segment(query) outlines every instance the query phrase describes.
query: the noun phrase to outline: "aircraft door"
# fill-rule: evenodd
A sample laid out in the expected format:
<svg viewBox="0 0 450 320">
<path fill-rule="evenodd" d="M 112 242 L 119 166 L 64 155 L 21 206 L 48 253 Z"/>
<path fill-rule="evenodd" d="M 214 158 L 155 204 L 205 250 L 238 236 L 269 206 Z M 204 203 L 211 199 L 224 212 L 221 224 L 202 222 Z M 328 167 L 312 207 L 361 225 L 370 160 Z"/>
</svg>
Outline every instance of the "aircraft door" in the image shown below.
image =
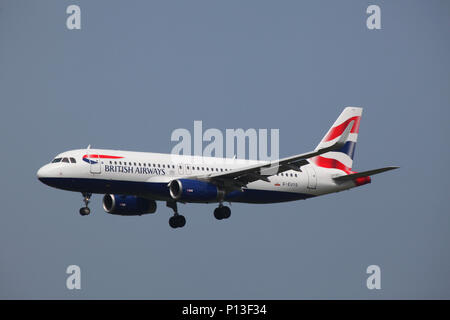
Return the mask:
<svg viewBox="0 0 450 320">
<path fill-rule="evenodd" d="M 307 165 L 302 168 L 305 168 L 308 176 L 308 183 L 307 188 L 312 189 L 316 189 L 317 183 L 317 179 L 316 172 L 313 166 L 311 165 Z"/>
<path fill-rule="evenodd" d="M 89 156 L 90 162 L 90 173 L 95 174 L 100 174 L 101 172 L 101 162 L 98 154 L 96 153 Z"/>
</svg>

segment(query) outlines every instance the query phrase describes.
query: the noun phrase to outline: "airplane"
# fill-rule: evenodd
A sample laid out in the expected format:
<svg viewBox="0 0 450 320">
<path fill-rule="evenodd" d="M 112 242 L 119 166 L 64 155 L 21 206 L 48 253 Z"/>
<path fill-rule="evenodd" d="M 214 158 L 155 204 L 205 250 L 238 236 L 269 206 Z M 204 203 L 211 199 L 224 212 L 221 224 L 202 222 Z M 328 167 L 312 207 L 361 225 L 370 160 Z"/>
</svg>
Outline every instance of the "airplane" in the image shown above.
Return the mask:
<svg viewBox="0 0 450 320">
<path fill-rule="evenodd" d="M 218 207 L 214 209 L 214 217 L 219 220 L 228 219 L 232 212 L 225 202 L 258 203 L 275 203 L 306 199 L 357 187 L 370 183 L 372 175 L 399 168 L 392 166 L 361 172 L 352 171 L 353 158 L 363 109 L 359 107 L 346 107 L 313 151 L 272 161 L 236 159 L 113 150 L 87 148 L 67 151 L 59 154 L 49 163 L 37 170 L 37 178 L 46 185 L 68 191 L 81 192 L 85 206 L 79 211 L 82 216 L 90 215 L 89 204 L 92 194 L 103 194 L 103 209 L 110 214 L 131 216 L 155 213 L 157 206 L 156 201 L 164 201 L 174 212 L 168 221 L 171 228 L 180 228 L 186 225 L 186 218 L 178 212 L 177 203 L 218 203 Z"/>
</svg>

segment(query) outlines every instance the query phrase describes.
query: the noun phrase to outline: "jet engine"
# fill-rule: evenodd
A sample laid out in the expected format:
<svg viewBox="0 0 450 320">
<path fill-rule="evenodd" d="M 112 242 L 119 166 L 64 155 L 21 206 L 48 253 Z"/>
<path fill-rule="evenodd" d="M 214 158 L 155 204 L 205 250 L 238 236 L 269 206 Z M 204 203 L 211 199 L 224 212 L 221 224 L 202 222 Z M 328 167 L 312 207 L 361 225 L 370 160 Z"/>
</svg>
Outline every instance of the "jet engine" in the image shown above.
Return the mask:
<svg viewBox="0 0 450 320">
<path fill-rule="evenodd" d="M 103 198 L 103 207 L 106 212 L 111 214 L 118 215 L 128 216 L 141 215 L 146 214 L 155 213 L 157 206 L 156 201 L 143 198 L 135 196 L 125 195 L 114 195 L 106 194 Z"/>
<path fill-rule="evenodd" d="M 170 196 L 175 200 L 181 201 L 202 202 L 215 202 L 221 200 L 224 196 L 224 192 L 217 186 L 211 183 L 207 182 L 189 179 L 178 179 L 176 180 L 172 180 L 169 185 Z"/>
</svg>

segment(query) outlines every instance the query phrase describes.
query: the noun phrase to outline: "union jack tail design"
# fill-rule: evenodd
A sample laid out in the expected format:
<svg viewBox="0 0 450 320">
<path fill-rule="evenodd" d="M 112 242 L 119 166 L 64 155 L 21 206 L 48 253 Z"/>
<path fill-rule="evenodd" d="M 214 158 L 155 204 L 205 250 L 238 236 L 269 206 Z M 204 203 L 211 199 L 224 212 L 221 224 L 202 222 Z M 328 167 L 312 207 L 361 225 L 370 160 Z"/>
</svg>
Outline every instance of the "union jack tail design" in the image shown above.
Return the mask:
<svg viewBox="0 0 450 320">
<path fill-rule="evenodd" d="M 333 145 L 339 138 L 348 126 L 353 122 L 353 125 L 344 146 L 338 150 L 327 152 L 322 155 L 311 158 L 311 162 L 317 166 L 327 168 L 333 168 L 341 170 L 348 174 L 352 173 L 353 158 L 358 135 L 361 116 L 362 116 L 362 108 L 358 107 L 346 107 L 331 127 L 318 145 L 315 150 L 321 149 Z"/>
</svg>

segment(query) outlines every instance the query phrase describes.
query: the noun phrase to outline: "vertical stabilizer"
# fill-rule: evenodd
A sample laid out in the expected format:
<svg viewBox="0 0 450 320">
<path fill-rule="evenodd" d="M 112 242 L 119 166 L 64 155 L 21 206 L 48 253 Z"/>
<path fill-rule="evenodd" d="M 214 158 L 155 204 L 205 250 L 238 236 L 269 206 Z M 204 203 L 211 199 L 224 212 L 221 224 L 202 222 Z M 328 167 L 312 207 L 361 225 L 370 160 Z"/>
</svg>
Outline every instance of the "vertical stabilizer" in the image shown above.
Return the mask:
<svg viewBox="0 0 450 320">
<path fill-rule="evenodd" d="M 350 133 L 347 138 L 343 147 L 337 150 L 328 152 L 316 157 L 311 158 L 311 163 L 324 168 L 334 168 L 342 170 L 347 173 L 351 173 L 354 153 L 358 135 L 361 116 L 362 116 L 362 108 L 358 107 L 346 107 L 331 127 L 318 145 L 315 150 L 321 149 L 333 145 L 339 138 L 350 124 L 353 123 Z"/>
</svg>

